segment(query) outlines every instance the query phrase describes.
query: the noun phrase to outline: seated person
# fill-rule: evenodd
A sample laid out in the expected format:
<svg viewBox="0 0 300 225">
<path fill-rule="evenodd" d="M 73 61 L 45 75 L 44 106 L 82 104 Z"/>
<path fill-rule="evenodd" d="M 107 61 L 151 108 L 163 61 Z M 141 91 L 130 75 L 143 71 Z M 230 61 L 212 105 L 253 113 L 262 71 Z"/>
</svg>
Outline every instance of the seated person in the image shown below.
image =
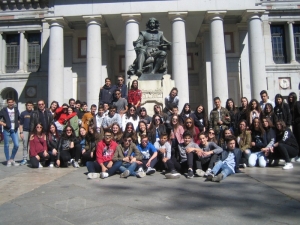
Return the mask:
<svg viewBox="0 0 300 225">
<path fill-rule="evenodd" d="M 30 149 L 29 153 L 30 157 L 30 161 L 32 166 L 32 168 L 39 168 L 43 167 L 41 164 L 41 162 L 43 162 L 47 161 L 50 157 L 48 153 L 48 149 L 46 140 L 46 136 L 43 132 L 43 127 L 41 123 L 37 123 L 36 127 L 34 128 L 33 132 L 30 137 L 29 143 Z"/>
<path fill-rule="evenodd" d="M 145 176 L 145 173 L 141 171 L 139 172 L 135 172 L 135 170 L 137 166 L 137 160 L 142 160 L 142 155 L 141 153 L 136 146 L 132 141 L 132 137 L 130 133 L 126 133 L 122 138 L 122 143 L 118 145 L 114 154 L 113 159 L 114 165 L 119 165 L 119 169 L 121 173 L 120 178 L 126 178 L 129 176 L 135 176 L 140 177 L 140 178 Z"/>
<path fill-rule="evenodd" d="M 158 153 L 158 160 L 162 162 L 165 165 L 167 165 L 167 161 L 170 160 L 171 160 L 171 146 L 168 141 L 168 137 L 167 133 L 162 133 L 160 136 L 160 140 L 154 143 L 154 147 L 155 147 Z M 169 174 L 166 177 L 171 179 L 180 178 L 180 173 L 178 173 L 174 168 L 171 172 L 168 167 Z"/>
<path fill-rule="evenodd" d="M 226 137 L 226 142 L 227 148 L 222 152 L 220 160 L 217 162 L 211 171 L 208 175 L 208 180 L 216 182 L 219 182 L 224 179 L 228 176 L 235 173 L 239 173 L 240 172 L 239 167 L 239 161 L 240 163 L 242 153 L 240 149 L 236 148 L 235 147 L 236 144 L 235 137 L 232 135 Z"/>
<path fill-rule="evenodd" d="M 121 117 L 117 112 L 116 114 L 117 108 L 117 107 L 113 105 L 109 107 L 109 111 L 108 116 L 104 117 L 102 122 L 102 126 L 104 129 L 108 129 L 112 127 L 114 123 L 118 123 L 121 128 L 122 128 L 122 122 Z"/>
<path fill-rule="evenodd" d="M 104 133 L 104 139 L 98 142 L 96 150 L 96 161 L 89 161 L 86 163 L 88 171 L 88 178 L 93 179 L 101 177 L 103 179 L 113 175 L 119 169 L 120 165 L 121 164 L 114 164 L 113 161 L 113 157 L 117 147 L 117 143 L 111 139 L 113 138 L 112 134 L 113 135 L 111 130 L 105 130 Z"/>
<path fill-rule="evenodd" d="M 138 171 L 139 172 L 147 168 L 146 173 L 148 175 L 155 173 L 155 171 L 154 167 L 157 162 L 157 151 L 155 147 L 149 142 L 148 136 L 144 135 L 142 135 L 141 138 L 141 144 L 140 144 L 137 146 L 142 155 L 142 160 L 138 161 L 137 162 L 140 167 Z"/>
<path fill-rule="evenodd" d="M 174 171 L 181 171 L 182 173 L 187 171 L 187 178 L 191 179 L 192 178 L 194 177 L 193 168 L 193 157 L 194 153 L 199 154 L 201 154 L 202 151 L 197 144 L 192 141 L 193 136 L 190 131 L 185 131 L 183 134 L 183 138 L 184 142 L 179 144 L 178 146 L 180 158 L 180 162 L 176 162 L 178 161 L 174 158 L 171 158 L 171 160 L 167 160 L 166 164 L 167 164 L 169 170 L 175 172 L 173 173 L 177 173 Z M 172 178 L 173 176 L 169 174 L 165 174 L 166 178 Z"/>
<path fill-rule="evenodd" d="M 208 142 L 208 135 L 204 133 L 199 133 L 199 138 L 201 142 L 201 144 L 199 145 L 202 150 L 198 155 L 198 159 L 196 159 L 196 164 L 197 168 L 196 173 L 199 176 L 207 176 L 213 167 L 218 158 L 218 156 L 223 150 L 223 149 L 213 142 Z M 206 172 L 203 171 L 203 168 L 205 168 Z"/>
</svg>

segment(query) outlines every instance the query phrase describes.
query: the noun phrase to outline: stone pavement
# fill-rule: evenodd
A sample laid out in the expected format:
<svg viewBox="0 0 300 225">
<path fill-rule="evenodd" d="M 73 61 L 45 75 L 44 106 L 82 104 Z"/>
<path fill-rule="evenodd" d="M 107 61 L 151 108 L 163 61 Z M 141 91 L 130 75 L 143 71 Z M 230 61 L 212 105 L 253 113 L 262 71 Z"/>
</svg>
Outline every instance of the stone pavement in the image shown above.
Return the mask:
<svg viewBox="0 0 300 225">
<path fill-rule="evenodd" d="M 85 174 L 86 168 L 51 168 L 32 169 L 26 166 L 14 167 L 7 168 L 4 164 L 0 164 L 0 224 L 21 224 L 60 224 L 64 225 L 77 224 L 197 224 L 296 224 L 300 224 L 300 163 L 294 163 L 294 170 L 284 171 L 280 168 L 247 168 L 244 173 L 231 176 L 220 183 L 205 182 L 203 178 L 186 179 L 183 175 L 180 179 L 172 180 L 167 180 L 159 173 L 140 179 L 133 177 L 126 179 L 121 179 L 118 175 L 105 179 L 88 180 Z M 0 144 L 0 160 L 4 161 L 3 144 Z M 21 159 L 21 150 L 15 159 Z"/>
</svg>

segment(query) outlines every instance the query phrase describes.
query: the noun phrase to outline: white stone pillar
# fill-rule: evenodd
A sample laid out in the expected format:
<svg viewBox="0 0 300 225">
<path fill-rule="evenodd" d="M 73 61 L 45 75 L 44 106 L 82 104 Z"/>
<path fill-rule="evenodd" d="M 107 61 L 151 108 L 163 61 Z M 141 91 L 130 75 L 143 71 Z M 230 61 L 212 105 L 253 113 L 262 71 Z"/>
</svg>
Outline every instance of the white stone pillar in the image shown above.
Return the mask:
<svg viewBox="0 0 300 225">
<path fill-rule="evenodd" d="M 293 26 L 294 22 L 290 21 L 288 22 L 286 23 L 288 23 L 289 39 L 290 55 L 290 63 L 297 63 L 295 53 L 295 48 L 294 37 Z"/>
<path fill-rule="evenodd" d="M 25 62 L 26 64 L 25 59 L 25 31 L 20 31 L 19 33 L 20 37 L 19 42 L 20 40 L 19 49 L 19 68 L 18 73 L 22 73 L 25 72 Z"/>
<path fill-rule="evenodd" d="M 3 36 L 1 31 L 0 33 L 0 74 L 6 72 L 4 71 L 3 70 L 3 62 L 4 64 L 3 60 L 4 62 L 3 53 L 4 49 L 3 48 Z"/>
<path fill-rule="evenodd" d="M 260 18 L 262 11 L 260 12 L 248 10 L 248 27 L 249 49 L 250 75 L 251 79 L 251 90 L 252 98 L 259 100 L 260 98 L 260 92 L 267 89 L 267 85 L 265 63 L 265 52 L 263 35 L 262 30 L 262 23 Z"/>
<path fill-rule="evenodd" d="M 179 109 L 181 109 L 185 103 L 189 103 L 189 95 L 188 74 L 187 57 L 186 42 L 185 19 L 189 12 L 169 12 L 169 18 L 172 24 L 172 67 L 173 79 L 175 80 L 175 84 L 178 89 L 178 95 L 180 100 L 179 103 Z"/>
<path fill-rule="evenodd" d="M 48 101 L 49 103 L 54 100 L 59 101 L 60 105 L 64 103 L 64 46 L 64 22 L 63 17 L 57 17 L 55 18 L 51 18 L 47 19 L 50 25 L 50 29 L 49 52 L 49 61 L 48 66 L 49 64 L 48 75 Z"/>
<path fill-rule="evenodd" d="M 87 62 L 87 71 L 86 78 L 87 102 L 88 106 L 94 104 L 98 105 L 99 99 L 99 91 L 101 87 L 101 82 L 103 78 L 102 75 L 102 60 L 101 37 L 101 31 L 102 15 L 98 16 L 83 16 L 87 24 L 87 54 L 86 58 Z"/>
<path fill-rule="evenodd" d="M 227 71 L 226 58 L 224 38 L 223 20 L 224 14 L 225 16 L 226 11 L 208 11 L 207 16 L 210 21 L 210 28 L 211 50 L 211 62 L 212 84 L 212 91 L 213 97 L 220 97 L 221 101 L 225 102 L 228 98 L 228 84 Z"/>
<path fill-rule="evenodd" d="M 127 76 L 127 71 L 129 67 L 134 61 L 136 57 L 136 53 L 134 50 L 133 41 L 136 41 L 139 35 L 139 22 L 141 19 L 141 14 L 123 14 L 121 15 L 125 23 L 125 71 L 125 81 L 126 85 L 128 83 L 127 79 L 128 75 Z"/>
</svg>

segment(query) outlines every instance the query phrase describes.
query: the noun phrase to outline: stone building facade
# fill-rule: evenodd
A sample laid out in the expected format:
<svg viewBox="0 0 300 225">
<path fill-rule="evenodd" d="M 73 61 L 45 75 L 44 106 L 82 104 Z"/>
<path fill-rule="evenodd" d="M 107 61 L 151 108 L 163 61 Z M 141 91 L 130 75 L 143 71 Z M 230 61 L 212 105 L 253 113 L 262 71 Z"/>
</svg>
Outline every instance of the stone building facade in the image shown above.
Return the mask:
<svg viewBox="0 0 300 225">
<path fill-rule="evenodd" d="M 194 109 L 198 104 L 204 104 L 209 111 L 213 108 L 212 98 L 219 95 L 224 104 L 228 97 L 232 97 L 238 105 L 242 96 L 260 99 L 259 92 L 263 89 L 267 89 L 271 99 L 278 93 L 287 96 L 292 90 L 298 94 L 300 75 L 300 1 L 284 0 L 206 0 L 132 1 L 120 0 L 116 1 L 56 0 L 0 0 L 0 107 L 4 104 L 7 97 L 15 97 L 19 107 L 23 111 L 25 102 L 30 100 L 36 103 L 38 99 L 45 99 L 48 104 L 54 99 L 62 103 L 72 97 L 87 101 L 89 105 L 98 102 L 99 89 L 104 84 L 104 80 L 107 76 L 115 82 L 118 75 L 125 75 L 128 67 L 136 57 L 132 42 L 137 39 L 140 30 L 144 30 L 148 17 L 156 17 L 160 22 L 160 27 L 166 38 L 172 42 L 172 48 L 168 55 L 168 71 L 179 90 L 180 106 L 189 101 Z"/>
</svg>

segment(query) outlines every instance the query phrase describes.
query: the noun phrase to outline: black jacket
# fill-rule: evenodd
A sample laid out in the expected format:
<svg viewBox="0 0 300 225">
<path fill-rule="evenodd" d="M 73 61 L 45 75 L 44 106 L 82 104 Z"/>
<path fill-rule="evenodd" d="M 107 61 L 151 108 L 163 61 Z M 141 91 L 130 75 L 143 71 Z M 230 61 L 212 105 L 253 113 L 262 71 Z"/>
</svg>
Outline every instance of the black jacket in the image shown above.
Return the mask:
<svg viewBox="0 0 300 225">
<path fill-rule="evenodd" d="M 11 128 L 11 122 L 8 114 L 7 107 L 4 107 L 0 112 L 0 119 L 3 119 L 3 122 L 7 125 L 3 127 L 5 130 L 10 130 Z M 15 107 L 14 106 L 15 118 L 14 117 L 15 125 L 15 130 L 17 130 L 19 126 L 20 115 L 19 110 Z"/>
<path fill-rule="evenodd" d="M 297 141 L 295 137 L 289 128 L 287 128 L 284 132 L 276 137 L 276 141 L 277 139 L 278 143 L 282 143 L 290 146 L 296 148 L 299 152 L 299 147 Z"/>
<path fill-rule="evenodd" d="M 99 95 L 99 100 L 100 104 L 102 104 L 106 103 L 111 104 L 113 101 L 114 96 L 115 86 L 111 86 L 109 87 L 105 85 L 101 88 Z"/>
<path fill-rule="evenodd" d="M 290 106 L 286 103 L 282 103 L 281 107 L 280 105 L 279 107 L 278 105 L 274 107 L 274 112 L 276 115 L 279 121 L 281 118 L 286 124 L 288 126 L 292 125 L 291 124 L 291 118 L 292 120 L 289 107 Z"/>
<path fill-rule="evenodd" d="M 34 111 L 31 113 L 30 120 L 30 132 L 34 132 L 33 131 L 36 125 L 39 121 L 39 111 Z M 47 109 L 45 109 L 46 117 L 48 126 L 53 122 L 53 116 L 51 112 Z M 49 129 L 47 128 L 49 127 L 44 127 L 44 131 L 46 131 Z"/>
<path fill-rule="evenodd" d="M 235 171 L 236 173 L 240 173 L 241 171 L 239 169 L 239 164 L 241 160 L 242 154 L 241 150 L 239 148 L 235 148 L 233 151 L 233 152 L 235 156 Z M 221 159 L 223 161 L 227 158 L 229 154 L 229 150 L 228 149 L 224 149 L 221 154 L 220 160 Z"/>
</svg>

